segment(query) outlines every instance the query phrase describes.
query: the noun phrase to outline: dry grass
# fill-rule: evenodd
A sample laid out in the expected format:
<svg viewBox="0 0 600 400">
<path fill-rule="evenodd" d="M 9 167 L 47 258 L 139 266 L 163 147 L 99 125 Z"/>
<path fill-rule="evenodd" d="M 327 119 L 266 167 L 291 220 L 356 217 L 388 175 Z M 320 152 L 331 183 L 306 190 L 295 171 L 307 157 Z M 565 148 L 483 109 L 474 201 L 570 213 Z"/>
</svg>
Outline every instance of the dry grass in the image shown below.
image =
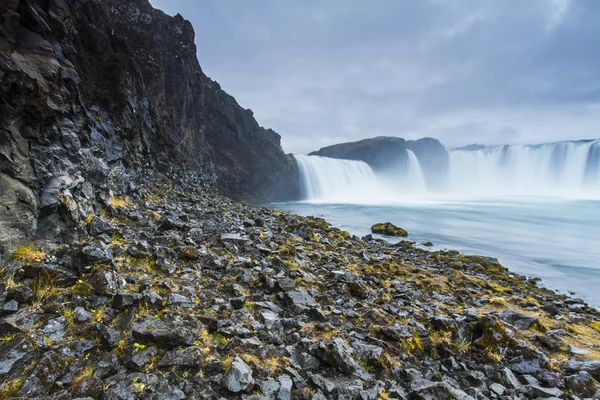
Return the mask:
<svg viewBox="0 0 600 400">
<path fill-rule="evenodd" d="M 130 200 L 126 197 L 117 196 L 113 196 L 108 200 L 108 204 L 112 207 L 116 209 L 120 208 L 124 208 L 128 206 L 130 204 Z"/>
<path fill-rule="evenodd" d="M 505 357 L 505 355 L 497 351 L 495 351 L 491 349 L 486 349 L 485 351 L 485 355 L 487 359 L 491 362 L 496 364 L 500 364 L 504 361 Z"/>
<path fill-rule="evenodd" d="M 502 307 L 506 307 L 508 306 L 508 302 L 504 298 L 500 297 L 492 297 L 487 301 L 491 304 L 495 306 Z"/>
<path fill-rule="evenodd" d="M 26 377 L 22 375 L 20 377 L 7 381 L 3 382 L 0 386 L 0 399 L 13 399 L 25 381 Z"/>
<path fill-rule="evenodd" d="M 106 310 L 102 307 L 93 311 L 93 321 L 96 323 L 103 323 L 105 311 Z"/>
<path fill-rule="evenodd" d="M 30 287 L 34 294 L 34 298 L 35 302 L 40 303 L 51 297 L 56 296 L 60 294 L 60 289 L 55 286 L 54 280 L 45 275 L 40 275 L 34 280 L 33 280 Z"/>
<path fill-rule="evenodd" d="M 430 333 L 429 338 L 430 344 L 435 347 L 443 344 L 450 345 L 452 342 L 452 332 L 448 331 L 445 332 L 441 331 L 434 331 Z"/>
<path fill-rule="evenodd" d="M 460 342 L 455 344 L 454 348 L 458 355 L 462 356 L 466 354 L 471 350 L 472 346 L 471 342 L 465 339 Z"/>
<path fill-rule="evenodd" d="M 45 252 L 41 249 L 37 247 L 34 243 L 30 243 L 30 244 L 18 247 L 14 252 L 12 256 L 15 260 L 30 264 L 39 263 L 44 260 L 45 256 Z"/>
</svg>

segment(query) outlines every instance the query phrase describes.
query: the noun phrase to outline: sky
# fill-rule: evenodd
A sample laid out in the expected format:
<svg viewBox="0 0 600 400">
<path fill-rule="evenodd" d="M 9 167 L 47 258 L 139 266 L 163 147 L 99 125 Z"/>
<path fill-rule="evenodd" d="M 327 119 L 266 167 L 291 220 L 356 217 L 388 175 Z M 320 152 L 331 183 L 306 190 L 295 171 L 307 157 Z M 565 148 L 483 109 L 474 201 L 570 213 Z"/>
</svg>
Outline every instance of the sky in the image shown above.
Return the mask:
<svg viewBox="0 0 600 400">
<path fill-rule="evenodd" d="M 285 152 L 306 153 L 328 145 L 378 136 L 393 136 L 415 139 L 426 136 L 437 138 L 449 148 L 470 144 L 529 144 L 574 139 L 600 138 L 600 1 L 594 0 L 301 0 L 150 0 L 152 5 L 171 15 L 179 13 L 192 22 L 195 29 L 199 61 L 205 73 L 215 80 L 245 108 L 250 108 L 261 125 L 281 134 Z"/>
</svg>

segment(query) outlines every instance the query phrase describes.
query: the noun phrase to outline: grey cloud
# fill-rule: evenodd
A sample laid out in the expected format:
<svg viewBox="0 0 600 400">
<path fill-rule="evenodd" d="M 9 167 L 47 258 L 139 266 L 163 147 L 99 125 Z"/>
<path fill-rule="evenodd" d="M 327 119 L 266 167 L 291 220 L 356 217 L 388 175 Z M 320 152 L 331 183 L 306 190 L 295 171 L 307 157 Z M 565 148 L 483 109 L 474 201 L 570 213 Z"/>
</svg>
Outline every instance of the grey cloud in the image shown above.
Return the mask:
<svg viewBox="0 0 600 400">
<path fill-rule="evenodd" d="M 452 1 L 440 0 L 380 1 L 336 0 L 323 1 L 263 0 L 255 3 L 238 0 L 152 0 L 152 4 L 170 14 L 179 12 L 192 22 L 197 33 L 198 57 L 206 73 L 216 80 L 244 106 L 252 109 L 260 123 L 279 132 L 286 151 L 304 153 L 329 144 L 378 135 L 391 135 L 409 138 L 433 136 L 451 147 L 477 142 L 485 144 L 539 142 L 597 137 L 600 125 L 597 115 L 600 102 L 600 55 L 596 48 L 600 35 L 600 2 L 593 0 L 470 0 Z"/>
</svg>

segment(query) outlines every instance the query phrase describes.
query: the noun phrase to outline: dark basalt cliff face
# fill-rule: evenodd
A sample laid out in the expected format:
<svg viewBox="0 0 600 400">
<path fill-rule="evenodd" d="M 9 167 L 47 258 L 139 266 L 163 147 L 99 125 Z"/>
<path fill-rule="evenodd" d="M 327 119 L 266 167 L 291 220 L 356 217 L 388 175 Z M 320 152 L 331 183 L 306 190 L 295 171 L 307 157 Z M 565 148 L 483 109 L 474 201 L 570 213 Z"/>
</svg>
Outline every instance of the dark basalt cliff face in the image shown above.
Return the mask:
<svg viewBox="0 0 600 400">
<path fill-rule="evenodd" d="M 267 201 L 293 198 L 297 191 L 296 163 L 281 150 L 279 134 L 259 126 L 250 110 L 245 110 L 202 71 L 197 59 L 192 25 L 180 16 L 172 17 L 152 8 L 146 0 L 1 0 L 0 5 L 0 187 L 0 255 L 13 245 L 35 237 L 75 235 L 82 219 L 93 209 L 105 205 L 112 196 L 124 195 L 133 190 L 142 170 L 151 177 L 153 171 L 177 173 L 200 185 L 208 184 L 234 199 L 250 201 Z"/>
<path fill-rule="evenodd" d="M 377 137 L 359 141 L 332 145 L 309 154 L 340 159 L 357 160 L 363 161 L 370 165 L 374 170 L 383 171 L 399 164 L 407 165 L 408 159 L 408 150 L 413 151 L 418 159 L 428 184 L 433 189 L 439 188 L 443 186 L 448 167 L 449 157 L 445 148 L 437 139 L 429 138 L 424 138 L 414 141 L 408 141 L 402 138 L 394 137 Z"/>
</svg>

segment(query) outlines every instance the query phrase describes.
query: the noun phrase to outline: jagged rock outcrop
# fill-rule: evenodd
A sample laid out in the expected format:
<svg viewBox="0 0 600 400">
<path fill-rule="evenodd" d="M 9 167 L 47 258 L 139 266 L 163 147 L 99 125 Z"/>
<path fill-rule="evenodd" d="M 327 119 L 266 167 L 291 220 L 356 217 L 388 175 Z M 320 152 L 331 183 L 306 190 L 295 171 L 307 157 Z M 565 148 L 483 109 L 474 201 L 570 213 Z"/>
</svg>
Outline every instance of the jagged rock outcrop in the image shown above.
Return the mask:
<svg viewBox="0 0 600 400">
<path fill-rule="evenodd" d="M 385 171 L 391 169 L 396 169 L 398 165 L 407 166 L 408 162 L 408 150 L 412 151 L 418 159 L 428 186 L 432 189 L 438 189 L 443 187 L 449 164 L 449 157 L 445 148 L 437 139 L 429 138 L 424 138 L 414 141 L 396 137 L 385 137 L 381 136 L 355 142 L 343 143 L 322 148 L 309 154 L 333 158 L 364 161 L 377 171 Z"/>
<path fill-rule="evenodd" d="M 6 254 L 8 248 L 39 235 L 67 241 L 87 235 L 80 222 L 95 208 L 106 205 L 111 197 L 127 194 L 135 189 L 139 171 L 174 171 L 199 185 L 210 184 L 234 199 L 253 201 L 281 200 L 295 196 L 297 177 L 295 162 L 281 151 L 279 134 L 258 125 L 251 110 L 244 109 L 203 72 L 197 60 L 192 25 L 180 16 L 170 17 L 155 9 L 145 0 L 5 0 L 0 3 L 0 172 L 0 254 Z"/>
</svg>

